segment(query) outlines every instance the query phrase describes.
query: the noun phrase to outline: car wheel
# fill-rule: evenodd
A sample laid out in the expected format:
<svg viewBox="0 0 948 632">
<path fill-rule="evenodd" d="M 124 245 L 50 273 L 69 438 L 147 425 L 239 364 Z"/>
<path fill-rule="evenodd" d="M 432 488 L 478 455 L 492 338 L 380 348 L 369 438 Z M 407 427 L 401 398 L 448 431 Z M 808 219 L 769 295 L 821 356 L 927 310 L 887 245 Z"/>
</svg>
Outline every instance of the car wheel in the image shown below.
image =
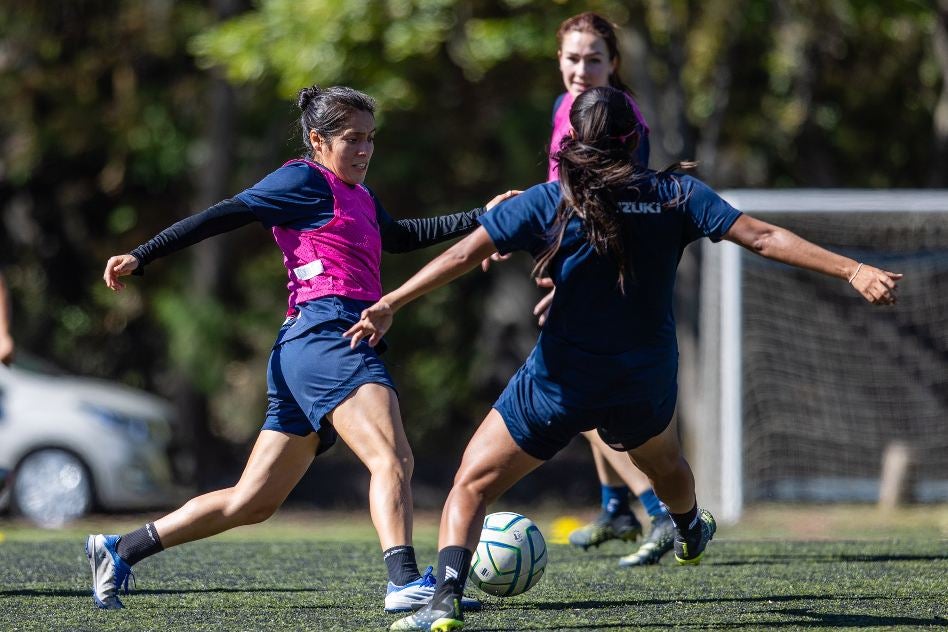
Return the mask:
<svg viewBox="0 0 948 632">
<path fill-rule="evenodd" d="M 28 455 L 16 469 L 11 492 L 13 505 L 17 511 L 39 525 L 45 527 L 56 527 L 84 515 L 91 509 L 93 498 L 93 489 L 91 477 L 85 465 L 74 455 L 66 451 L 57 449 L 44 449 Z"/>
</svg>

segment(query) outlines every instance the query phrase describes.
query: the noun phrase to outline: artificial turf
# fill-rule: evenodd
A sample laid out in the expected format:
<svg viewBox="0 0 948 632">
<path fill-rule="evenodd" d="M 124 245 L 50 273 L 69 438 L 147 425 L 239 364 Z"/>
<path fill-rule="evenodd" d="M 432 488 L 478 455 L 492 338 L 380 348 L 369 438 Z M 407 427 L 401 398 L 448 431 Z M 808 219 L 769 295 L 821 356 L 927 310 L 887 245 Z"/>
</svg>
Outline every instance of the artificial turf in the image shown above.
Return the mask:
<svg viewBox="0 0 948 632">
<path fill-rule="evenodd" d="M 468 630 L 531 630 L 665 628 L 822 629 L 860 628 L 911 629 L 948 626 L 948 539 L 920 536 L 891 540 L 790 541 L 736 537 L 721 529 L 699 567 L 677 567 L 668 556 L 658 567 L 619 569 L 615 559 L 630 547 L 616 542 L 586 552 L 551 543 L 546 577 L 528 594 L 506 599 L 483 596 L 484 611 L 467 615 Z M 247 529 L 169 550 L 137 565 L 137 589 L 126 598 L 123 611 L 97 611 L 91 604 L 89 571 L 81 532 L 47 532 L 22 528 L 8 529 L 0 548 L 0 630 L 264 630 L 385 630 L 397 617 L 383 613 L 384 567 L 370 525 L 363 521 L 321 530 L 286 527 Z M 415 540 L 420 564 L 435 558 L 433 530 L 421 530 Z"/>
</svg>

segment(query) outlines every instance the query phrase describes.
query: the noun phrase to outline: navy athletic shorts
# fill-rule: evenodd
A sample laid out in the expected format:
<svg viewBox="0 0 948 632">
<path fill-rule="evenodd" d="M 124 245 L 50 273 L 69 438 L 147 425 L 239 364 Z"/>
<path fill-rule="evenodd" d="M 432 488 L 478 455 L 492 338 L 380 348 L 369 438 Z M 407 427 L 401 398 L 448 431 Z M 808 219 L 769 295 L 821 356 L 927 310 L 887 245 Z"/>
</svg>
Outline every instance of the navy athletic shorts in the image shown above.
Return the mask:
<svg viewBox="0 0 948 632">
<path fill-rule="evenodd" d="M 337 297 L 327 297 L 300 304 L 298 314 L 285 320 L 271 352 L 268 368 L 268 409 L 262 429 L 304 436 L 316 431 L 320 439 L 317 455 L 335 445 L 337 435 L 326 416 L 359 386 L 369 383 L 378 383 L 395 390 L 394 382 L 378 355 L 384 348 L 382 343 L 374 349 L 363 340 L 354 351 L 349 348 L 350 340 L 341 335 L 358 320 L 361 311 L 372 303 Z"/>
<path fill-rule="evenodd" d="M 543 460 L 550 459 L 579 433 L 595 428 L 606 443 L 615 450 L 626 451 L 638 447 L 667 428 L 673 416 L 677 398 L 677 382 L 673 382 L 669 391 L 654 400 L 599 408 L 582 408 L 566 406 L 555 402 L 544 393 L 537 380 L 524 366 L 520 368 L 493 406 L 502 417 L 511 435 L 518 446 L 533 457 Z"/>
</svg>

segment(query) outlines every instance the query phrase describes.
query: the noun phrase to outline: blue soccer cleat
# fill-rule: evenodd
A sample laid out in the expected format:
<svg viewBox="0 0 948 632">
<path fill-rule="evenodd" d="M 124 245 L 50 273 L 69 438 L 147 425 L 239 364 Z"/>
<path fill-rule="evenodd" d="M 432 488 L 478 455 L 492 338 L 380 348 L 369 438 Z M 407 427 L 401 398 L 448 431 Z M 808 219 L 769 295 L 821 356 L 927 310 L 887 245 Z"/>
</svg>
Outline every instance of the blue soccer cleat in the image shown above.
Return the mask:
<svg viewBox="0 0 948 632">
<path fill-rule="evenodd" d="M 418 610 L 428 604 L 434 594 L 436 587 L 436 579 L 433 573 L 433 567 L 428 566 L 423 575 L 418 579 L 401 586 L 388 582 L 384 606 L 385 612 L 392 613 L 408 612 Z M 467 610 L 477 610 L 481 609 L 481 603 L 476 599 L 465 597 L 461 601 L 461 607 Z"/>
<path fill-rule="evenodd" d="M 90 563 L 93 580 L 92 592 L 95 605 L 102 609 L 120 609 L 124 607 L 118 596 L 119 588 L 123 587 L 127 595 L 129 578 L 133 576 L 130 567 L 117 553 L 115 547 L 121 536 L 100 534 L 88 536 L 85 548 L 87 557 Z"/>
</svg>

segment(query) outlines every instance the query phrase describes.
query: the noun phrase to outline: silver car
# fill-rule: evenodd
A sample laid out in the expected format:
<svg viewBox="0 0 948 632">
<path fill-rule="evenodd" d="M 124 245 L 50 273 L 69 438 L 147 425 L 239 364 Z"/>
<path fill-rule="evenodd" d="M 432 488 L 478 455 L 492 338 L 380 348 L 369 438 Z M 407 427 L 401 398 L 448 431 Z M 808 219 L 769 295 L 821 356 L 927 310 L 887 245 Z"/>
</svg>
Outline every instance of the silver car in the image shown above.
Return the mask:
<svg viewBox="0 0 948 632">
<path fill-rule="evenodd" d="M 8 506 L 42 526 L 54 527 L 84 515 L 94 508 L 105 510 L 136 510 L 170 506 L 184 497 L 181 489 L 175 485 L 169 451 L 171 441 L 173 412 L 169 403 L 151 394 L 111 382 L 26 369 L 18 364 L 11 367 L 0 365 L 0 472 L 6 471 L 6 488 L 0 495 L 0 507 Z"/>
</svg>

